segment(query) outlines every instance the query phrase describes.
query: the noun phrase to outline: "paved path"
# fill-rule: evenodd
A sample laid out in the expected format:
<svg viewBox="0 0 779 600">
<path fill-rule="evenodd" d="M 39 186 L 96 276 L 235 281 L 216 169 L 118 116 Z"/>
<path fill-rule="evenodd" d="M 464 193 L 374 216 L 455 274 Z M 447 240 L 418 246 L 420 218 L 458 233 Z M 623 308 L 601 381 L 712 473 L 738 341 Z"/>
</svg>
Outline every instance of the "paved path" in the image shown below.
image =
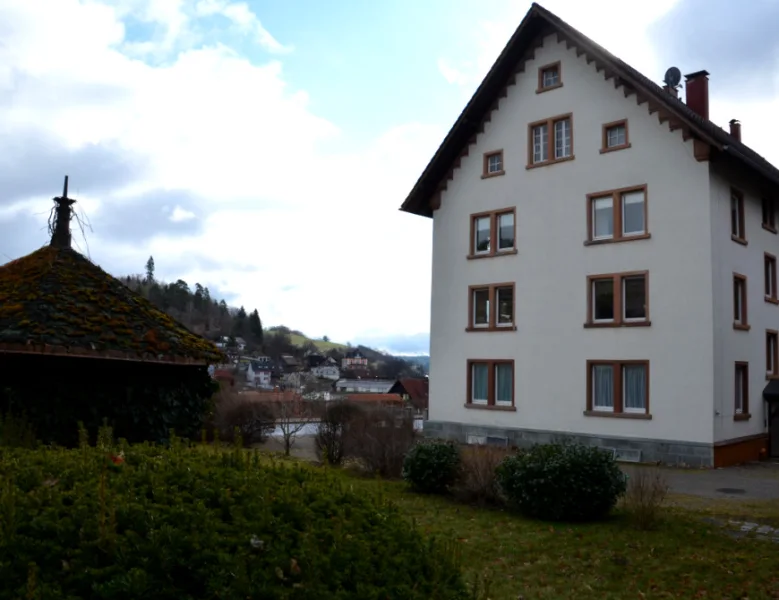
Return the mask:
<svg viewBox="0 0 779 600">
<path fill-rule="evenodd" d="M 762 500 L 779 499 L 779 463 L 756 463 L 747 465 L 722 469 L 678 469 L 662 468 L 667 479 L 672 493 L 714 498 L 747 499 Z M 623 465 L 623 470 L 629 475 L 637 469 L 648 468 L 629 465 Z"/>
</svg>

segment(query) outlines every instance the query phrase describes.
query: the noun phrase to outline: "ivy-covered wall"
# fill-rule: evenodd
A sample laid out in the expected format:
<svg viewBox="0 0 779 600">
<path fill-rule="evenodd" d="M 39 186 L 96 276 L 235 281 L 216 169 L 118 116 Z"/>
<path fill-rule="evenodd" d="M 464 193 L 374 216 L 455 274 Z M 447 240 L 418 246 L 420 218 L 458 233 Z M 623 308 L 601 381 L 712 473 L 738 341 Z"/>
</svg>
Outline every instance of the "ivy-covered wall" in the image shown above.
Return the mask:
<svg viewBox="0 0 779 600">
<path fill-rule="evenodd" d="M 78 443 L 78 422 L 82 421 L 93 437 L 105 418 L 113 428 L 115 436 L 134 442 L 146 441 L 165 442 L 172 428 L 180 437 L 198 437 L 204 417 L 209 413 L 215 386 L 205 367 L 38 355 L 0 354 L 0 413 L 24 414 L 35 430 L 37 437 L 41 442 L 72 446 Z"/>
</svg>

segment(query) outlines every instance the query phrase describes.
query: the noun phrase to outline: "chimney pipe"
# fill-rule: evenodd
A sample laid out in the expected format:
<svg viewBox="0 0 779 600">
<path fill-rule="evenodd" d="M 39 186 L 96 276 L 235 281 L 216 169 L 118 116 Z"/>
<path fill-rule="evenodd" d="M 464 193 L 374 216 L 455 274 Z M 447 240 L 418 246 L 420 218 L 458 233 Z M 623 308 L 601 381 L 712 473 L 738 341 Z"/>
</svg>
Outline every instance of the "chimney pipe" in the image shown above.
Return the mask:
<svg viewBox="0 0 779 600">
<path fill-rule="evenodd" d="M 678 98 L 678 89 L 674 86 L 670 86 L 666 85 L 662 87 L 664 88 L 663 89 L 671 95 L 677 98 Z"/>
<path fill-rule="evenodd" d="M 708 72 L 704 70 L 685 75 L 686 97 L 686 103 L 689 108 L 705 119 L 709 120 L 709 107 Z"/>
<path fill-rule="evenodd" d="M 730 126 L 730 133 L 737 141 L 741 142 L 741 124 L 737 119 L 733 119 L 729 122 Z"/>
<path fill-rule="evenodd" d="M 55 205 L 55 216 L 52 231 L 51 246 L 59 248 L 71 248 L 71 242 L 70 221 L 72 217 L 72 205 L 76 201 L 67 197 L 68 189 L 68 176 L 65 177 L 63 192 L 63 196 L 54 198 Z"/>
</svg>

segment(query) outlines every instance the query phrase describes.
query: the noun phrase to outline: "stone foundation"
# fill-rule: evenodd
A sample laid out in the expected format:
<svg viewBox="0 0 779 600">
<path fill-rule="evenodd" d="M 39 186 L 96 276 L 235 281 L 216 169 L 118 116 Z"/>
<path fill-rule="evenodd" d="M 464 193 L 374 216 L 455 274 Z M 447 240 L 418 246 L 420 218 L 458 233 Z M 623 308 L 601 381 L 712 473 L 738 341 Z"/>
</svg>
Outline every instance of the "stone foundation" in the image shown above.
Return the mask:
<svg viewBox="0 0 779 600">
<path fill-rule="evenodd" d="M 470 435 L 490 439 L 485 442 L 499 444 L 506 443 L 511 447 L 526 448 L 538 443 L 548 443 L 565 440 L 604 448 L 615 449 L 618 456 L 633 462 L 658 462 L 669 465 L 695 467 L 712 467 L 714 463 L 714 452 L 712 444 L 633 438 L 599 436 L 588 434 L 521 429 L 517 428 L 502 428 L 441 421 L 425 421 L 423 430 L 425 437 L 448 439 L 467 444 Z"/>
</svg>

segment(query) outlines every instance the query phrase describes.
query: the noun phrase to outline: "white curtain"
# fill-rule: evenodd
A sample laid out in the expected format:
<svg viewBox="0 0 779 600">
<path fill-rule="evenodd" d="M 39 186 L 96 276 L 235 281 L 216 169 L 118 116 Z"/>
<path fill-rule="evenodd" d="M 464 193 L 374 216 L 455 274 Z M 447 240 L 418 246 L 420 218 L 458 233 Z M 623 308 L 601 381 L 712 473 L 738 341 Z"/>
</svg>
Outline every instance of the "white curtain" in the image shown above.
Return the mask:
<svg viewBox="0 0 779 600">
<path fill-rule="evenodd" d="M 645 412 L 646 408 L 646 382 L 646 369 L 644 365 L 626 365 L 623 370 L 624 394 L 624 408 L 625 412 Z"/>
<path fill-rule="evenodd" d="M 495 366 L 496 388 L 496 404 L 503 405 L 510 405 L 512 401 L 513 379 L 512 364 L 499 364 Z"/>
<path fill-rule="evenodd" d="M 472 403 L 477 404 L 486 404 L 488 397 L 488 380 L 489 374 L 487 365 L 483 363 L 476 363 L 472 365 Z"/>
<path fill-rule="evenodd" d="M 593 410 L 600 410 L 613 411 L 614 405 L 614 380 L 613 367 L 610 365 L 594 365 L 592 373 L 593 383 Z"/>
</svg>

